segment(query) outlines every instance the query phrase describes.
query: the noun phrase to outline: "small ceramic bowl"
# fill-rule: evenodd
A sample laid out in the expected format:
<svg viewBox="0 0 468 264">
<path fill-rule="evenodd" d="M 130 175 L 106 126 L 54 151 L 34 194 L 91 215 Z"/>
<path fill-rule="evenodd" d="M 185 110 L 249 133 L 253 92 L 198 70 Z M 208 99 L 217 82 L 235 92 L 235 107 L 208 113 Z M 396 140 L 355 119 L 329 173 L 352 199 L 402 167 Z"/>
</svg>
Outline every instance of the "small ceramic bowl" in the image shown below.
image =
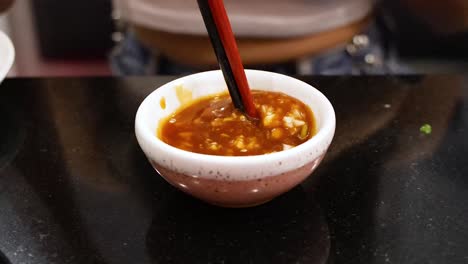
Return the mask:
<svg viewBox="0 0 468 264">
<path fill-rule="evenodd" d="M 335 127 L 335 114 L 332 105 L 324 95 L 308 84 L 294 78 L 276 73 L 252 70 L 245 70 L 250 88 L 260 90 L 279 91 L 301 100 L 312 109 L 317 125 L 317 134 L 301 145 L 283 151 L 264 155 L 246 156 L 218 156 L 193 153 L 173 147 L 160 140 L 157 136 L 158 127 L 162 119 L 172 114 L 181 104 L 181 100 L 191 100 L 207 95 L 219 93 L 227 90 L 221 71 L 211 71 L 190 75 L 170 82 L 160 87 L 150 94 L 141 104 L 136 115 L 135 130 L 138 143 L 156 171 L 168 182 L 180 190 L 209 203 L 225 207 L 246 207 L 258 205 L 266 202 L 293 188 L 309 176 L 319 164 L 325 155 L 334 135 Z"/>
</svg>

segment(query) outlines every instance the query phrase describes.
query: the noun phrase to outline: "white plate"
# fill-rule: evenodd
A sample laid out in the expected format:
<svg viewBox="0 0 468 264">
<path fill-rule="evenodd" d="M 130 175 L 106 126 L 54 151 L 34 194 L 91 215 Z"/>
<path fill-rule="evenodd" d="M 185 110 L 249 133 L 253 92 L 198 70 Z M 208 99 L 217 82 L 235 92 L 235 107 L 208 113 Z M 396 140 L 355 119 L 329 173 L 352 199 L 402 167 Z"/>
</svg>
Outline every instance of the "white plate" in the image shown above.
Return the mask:
<svg viewBox="0 0 468 264">
<path fill-rule="evenodd" d="M 0 32 L 0 82 L 2 82 L 4 78 L 5 78 L 11 67 L 14 61 L 15 53 L 15 51 L 13 45 L 11 41 L 7 35 L 1 31 Z"/>
<path fill-rule="evenodd" d="M 233 29 L 237 36 L 270 37 L 290 37 L 308 35 L 325 31 L 348 24 L 361 19 L 368 15 L 372 10 L 374 0 L 257 0 L 226 0 L 225 3 Z M 170 32 L 187 34 L 206 35 L 206 30 L 196 2 L 192 0 L 115 0 L 116 7 L 125 19 L 144 26 Z"/>
</svg>

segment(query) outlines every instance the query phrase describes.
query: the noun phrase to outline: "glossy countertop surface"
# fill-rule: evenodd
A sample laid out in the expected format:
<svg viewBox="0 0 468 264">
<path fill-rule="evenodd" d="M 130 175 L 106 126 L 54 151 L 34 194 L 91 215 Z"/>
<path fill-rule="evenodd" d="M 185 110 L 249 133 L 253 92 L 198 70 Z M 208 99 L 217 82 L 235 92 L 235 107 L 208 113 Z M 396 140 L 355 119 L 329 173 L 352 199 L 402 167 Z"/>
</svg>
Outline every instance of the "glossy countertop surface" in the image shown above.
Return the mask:
<svg viewBox="0 0 468 264">
<path fill-rule="evenodd" d="M 404 77 L 306 77 L 300 78 L 321 90 L 332 101 L 337 117 L 337 128 L 334 140 L 325 159 L 316 171 L 300 186 L 265 205 L 247 209 L 224 209 L 205 204 L 176 190 L 157 175 L 145 158 L 136 141 L 134 133 L 134 117 L 139 104 L 151 91 L 173 77 L 8 79 L 0 85 L 0 248 L 0 263 L 287 263 L 468 263 L 468 77 L 460 75 L 433 75 Z M 420 133 L 420 127 L 425 124 L 432 125 L 432 134 Z"/>
</svg>

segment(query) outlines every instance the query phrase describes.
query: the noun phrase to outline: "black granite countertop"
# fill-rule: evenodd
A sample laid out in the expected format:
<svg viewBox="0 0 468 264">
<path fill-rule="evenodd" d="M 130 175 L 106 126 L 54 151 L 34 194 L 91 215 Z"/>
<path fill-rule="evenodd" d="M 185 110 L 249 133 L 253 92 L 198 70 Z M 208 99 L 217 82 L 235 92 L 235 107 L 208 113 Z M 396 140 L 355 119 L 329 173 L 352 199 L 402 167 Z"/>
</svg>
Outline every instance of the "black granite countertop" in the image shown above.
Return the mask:
<svg viewBox="0 0 468 264">
<path fill-rule="evenodd" d="M 139 102 L 156 87 L 173 78 L 169 77 L 137 78 L 85 78 L 7 79 L 0 86 L 0 263 L 285 263 L 468 263 L 468 77 L 459 75 L 401 77 L 308 77 L 303 79 L 318 88 L 330 99 L 336 110 L 337 126 L 335 138 L 325 159 L 317 171 L 300 186 L 265 205 L 247 209 L 223 209 L 204 204 L 174 189 L 155 173 L 138 146 L 134 134 L 134 118 Z M 426 123 L 432 125 L 432 134 L 420 133 L 420 127 Z"/>
</svg>

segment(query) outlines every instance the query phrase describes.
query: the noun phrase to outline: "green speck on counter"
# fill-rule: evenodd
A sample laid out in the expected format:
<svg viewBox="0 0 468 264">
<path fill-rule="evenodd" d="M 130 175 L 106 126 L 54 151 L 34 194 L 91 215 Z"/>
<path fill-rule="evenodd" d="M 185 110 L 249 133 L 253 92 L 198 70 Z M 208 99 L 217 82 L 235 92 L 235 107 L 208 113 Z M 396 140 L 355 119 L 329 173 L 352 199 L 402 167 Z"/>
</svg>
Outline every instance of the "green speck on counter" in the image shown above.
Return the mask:
<svg viewBox="0 0 468 264">
<path fill-rule="evenodd" d="M 425 124 L 420 127 L 420 132 L 426 134 L 431 134 L 432 130 L 432 129 L 431 125 L 427 124 Z"/>
</svg>

